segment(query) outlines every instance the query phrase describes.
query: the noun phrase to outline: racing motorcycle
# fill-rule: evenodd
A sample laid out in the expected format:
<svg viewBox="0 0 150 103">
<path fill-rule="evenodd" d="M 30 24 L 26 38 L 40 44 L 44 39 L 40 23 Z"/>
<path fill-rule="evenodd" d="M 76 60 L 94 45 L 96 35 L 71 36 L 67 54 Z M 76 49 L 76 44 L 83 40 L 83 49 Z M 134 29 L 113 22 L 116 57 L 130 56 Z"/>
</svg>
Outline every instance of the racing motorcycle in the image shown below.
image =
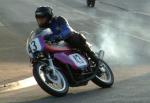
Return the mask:
<svg viewBox="0 0 150 103">
<path fill-rule="evenodd" d="M 98 52 L 96 54 L 99 59 L 99 65 L 96 65 L 90 58 L 86 53 L 84 53 L 77 49 L 69 47 L 70 46 L 66 44 L 63 41 L 55 43 L 56 42 L 47 41 L 45 40 L 45 36 L 50 35 L 52 35 L 52 32 L 50 28 L 49 28 L 42 30 L 38 33 L 32 32 L 29 38 L 27 39 L 26 48 L 28 54 L 31 62 L 33 65 L 33 75 L 38 84 L 44 91 L 53 96 L 59 97 L 62 96 L 66 95 L 69 89 L 69 87 L 74 87 L 87 85 L 90 80 L 94 83 L 100 87 L 105 88 L 111 87 L 113 85 L 114 81 L 114 77 L 111 69 L 108 65 L 103 59 L 104 55 L 104 51 L 101 50 Z"/>
<path fill-rule="evenodd" d="M 95 5 L 95 1 L 97 0 L 87 0 L 87 6 L 90 7 L 94 7 Z"/>
</svg>

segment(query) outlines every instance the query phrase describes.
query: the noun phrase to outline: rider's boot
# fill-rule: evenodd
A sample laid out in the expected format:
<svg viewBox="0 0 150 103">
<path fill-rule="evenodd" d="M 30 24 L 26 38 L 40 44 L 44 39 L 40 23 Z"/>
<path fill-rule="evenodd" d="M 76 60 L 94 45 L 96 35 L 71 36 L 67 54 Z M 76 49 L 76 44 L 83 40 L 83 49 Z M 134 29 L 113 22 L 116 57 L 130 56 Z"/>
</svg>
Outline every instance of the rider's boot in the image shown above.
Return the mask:
<svg viewBox="0 0 150 103">
<path fill-rule="evenodd" d="M 83 48 L 84 50 L 88 55 L 96 64 L 98 67 L 99 63 L 99 59 L 96 55 L 91 49 L 88 45 L 84 45 Z"/>
</svg>

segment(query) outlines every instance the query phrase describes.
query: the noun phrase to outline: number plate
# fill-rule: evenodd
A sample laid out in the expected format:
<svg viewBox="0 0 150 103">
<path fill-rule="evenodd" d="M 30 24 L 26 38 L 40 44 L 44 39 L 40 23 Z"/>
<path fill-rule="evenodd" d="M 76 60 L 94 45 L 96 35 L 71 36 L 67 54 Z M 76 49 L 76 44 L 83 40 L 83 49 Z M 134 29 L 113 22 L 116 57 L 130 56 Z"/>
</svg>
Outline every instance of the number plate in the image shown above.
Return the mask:
<svg viewBox="0 0 150 103">
<path fill-rule="evenodd" d="M 76 53 L 74 54 L 69 55 L 69 58 L 74 62 L 77 67 L 82 68 L 83 68 L 87 66 L 87 62 L 85 60 L 80 54 Z"/>
<path fill-rule="evenodd" d="M 37 51 L 41 51 L 42 49 L 41 43 L 40 42 L 38 38 L 36 38 L 32 40 L 29 46 L 30 46 L 30 48 L 32 52 L 33 53 Z"/>
</svg>

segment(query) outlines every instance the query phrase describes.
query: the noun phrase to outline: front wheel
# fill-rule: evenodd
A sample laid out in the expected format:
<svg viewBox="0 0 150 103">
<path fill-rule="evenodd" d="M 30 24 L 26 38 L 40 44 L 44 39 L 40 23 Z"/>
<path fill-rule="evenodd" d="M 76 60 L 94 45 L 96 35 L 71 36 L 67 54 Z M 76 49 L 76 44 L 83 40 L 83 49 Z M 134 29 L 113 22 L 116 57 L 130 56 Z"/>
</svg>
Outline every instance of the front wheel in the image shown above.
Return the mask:
<svg viewBox="0 0 150 103">
<path fill-rule="evenodd" d="M 97 85 L 103 88 L 108 88 L 112 86 L 114 82 L 114 77 L 113 73 L 111 69 L 108 65 L 107 63 L 102 60 L 101 61 L 101 62 L 99 66 L 99 69 L 97 73 L 95 78 L 91 80 L 93 81 L 91 82 L 93 82 Z"/>
<path fill-rule="evenodd" d="M 50 94 L 57 97 L 63 96 L 67 94 L 69 88 L 69 84 L 63 73 L 64 72 L 62 72 L 57 68 L 56 67 L 55 74 L 54 76 L 52 72 L 47 70 L 47 66 L 43 63 L 44 64 L 40 63 L 37 63 L 39 64 L 35 64 L 33 68 L 33 73 L 34 77 L 38 84 L 43 90 L 49 94 Z"/>
</svg>

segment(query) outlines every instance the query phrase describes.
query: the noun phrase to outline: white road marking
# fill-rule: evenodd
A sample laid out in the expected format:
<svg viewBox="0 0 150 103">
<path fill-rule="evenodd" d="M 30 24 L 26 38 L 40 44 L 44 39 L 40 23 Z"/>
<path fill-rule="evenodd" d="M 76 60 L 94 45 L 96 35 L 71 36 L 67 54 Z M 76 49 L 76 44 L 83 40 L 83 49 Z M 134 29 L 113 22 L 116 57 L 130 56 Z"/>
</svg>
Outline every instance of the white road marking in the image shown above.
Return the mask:
<svg viewBox="0 0 150 103">
<path fill-rule="evenodd" d="M 25 78 L 25 79 L 10 83 L 6 84 L 0 85 L 0 89 L 2 89 L 0 92 L 1 93 L 7 92 L 10 91 L 17 90 L 29 87 L 33 86 L 37 84 L 34 78 L 35 77 L 28 77 L 30 78 Z"/>
</svg>

